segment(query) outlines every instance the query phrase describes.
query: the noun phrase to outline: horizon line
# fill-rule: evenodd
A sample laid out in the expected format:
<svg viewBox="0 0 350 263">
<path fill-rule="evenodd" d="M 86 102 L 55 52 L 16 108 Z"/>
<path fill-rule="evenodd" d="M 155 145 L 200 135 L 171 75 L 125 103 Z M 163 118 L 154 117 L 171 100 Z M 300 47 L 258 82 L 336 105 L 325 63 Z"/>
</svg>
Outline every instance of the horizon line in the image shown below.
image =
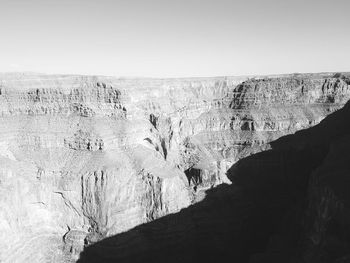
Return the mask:
<svg viewBox="0 0 350 263">
<path fill-rule="evenodd" d="M 253 74 L 231 75 L 222 75 L 202 76 L 198 76 L 190 77 L 192 76 L 166 77 L 142 76 L 125 76 L 97 74 L 75 73 L 66 73 L 50 72 L 28 71 L 0 71 L 0 75 L 11 74 L 36 75 L 44 75 L 51 76 L 55 75 L 62 76 L 70 76 L 103 77 L 107 78 L 130 79 L 160 79 L 158 80 L 165 79 L 197 79 L 220 78 L 248 78 L 271 77 L 285 76 L 298 75 L 312 75 L 316 74 L 323 75 L 338 74 L 336 73 L 345 74 L 350 73 L 350 69 L 349 71 L 332 71 L 310 72 L 300 72 L 280 73 L 258 74 Z"/>
</svg>

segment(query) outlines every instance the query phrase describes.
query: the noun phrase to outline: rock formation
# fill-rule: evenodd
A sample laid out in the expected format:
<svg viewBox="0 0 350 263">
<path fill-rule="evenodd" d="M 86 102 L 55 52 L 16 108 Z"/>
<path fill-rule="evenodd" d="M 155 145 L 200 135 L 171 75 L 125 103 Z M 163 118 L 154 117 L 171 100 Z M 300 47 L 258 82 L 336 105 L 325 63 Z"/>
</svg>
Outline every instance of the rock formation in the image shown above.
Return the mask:
<svg viewBox="0 0 350 263">
<path fill-rule="evenodd" d="M 316 125 L 328 115 L 342 108 L 350 98 L 350 80 L 345 74 L 300 74 L 264 77 L 238 78 L 231 77 L 198 79 L 120 79 L 107 77 L 20 74 L 1 74 L 0 79 L 0 150 L 1 171 L 0 176 L 0 262 L 74 262 L 85 247 L 131 229 L 136 226 L 175 213 L 186 207 L 199 205 L 206 200 L 209 189 L 221 189 L 232 181 L 238 185 L 249 181 L 249 175 L 238 180 L 227 176 L 226 171 L 238 161 L 274 147 L 272 142 L 283 136 Z M 328 202 L 338 204 L 331 207 L 338 207 L 339 192 L 335 193 L 324 187 L 317 174 L 326 172 L 333 164 L 339 151 L 337 147 L 330 154 L 323 167 L 314 171 L 310 192 L 309 224 L 320 222 L 317 227 L 325 223 L 320 214 L 327 213 L 317 206 L 326 191 Z M 306 158 L 316 151 L 305 147 L 305 152 L 292 152 L 296 156 Z M 312 141 L 312 137 L 292 144 L 299 150 Z M 324 231 L 312 230 L 307 236 L 312 237 L 312 247 L 321 243 L 313 237 Z M 321 163 L 317 153 L 307 172 L 311 172 Z M 193 216 L 200 217 L 200 213 L 189 212 Z M 179 212 L 187 215 L 186 209 Z M 291 184 L 298 189 L 299 184 Z"/>
</svg>

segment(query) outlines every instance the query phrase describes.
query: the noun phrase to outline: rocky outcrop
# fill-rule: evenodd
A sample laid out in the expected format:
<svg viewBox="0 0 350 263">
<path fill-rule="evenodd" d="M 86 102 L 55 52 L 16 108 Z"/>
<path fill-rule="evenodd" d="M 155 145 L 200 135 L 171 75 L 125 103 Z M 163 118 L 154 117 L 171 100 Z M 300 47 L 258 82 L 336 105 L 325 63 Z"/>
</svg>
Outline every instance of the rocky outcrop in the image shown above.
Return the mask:
<svg viewBox="0 0 350 263">
<path fill-rule="evenodd" d="M 291 191 L 299 201 L 289 206 L 286 216 L 282 217 L 274 234 L 270 239 L 269 245 L 264 254 L 257 257 L 258 260 L 251 262 L 272 262 L 273 255 L 278 255 L 278 262 L 306 262 L 310 263 L 317 262 L 329 263 L 338 262 L 348 262 L 350 253 L 349 239 L 350 235 L 349 220 L 349 209 L 348 205 L 350 198 L 348 191 L 350 184 L 348 176 L 350 171 L 348 150 L 350 143 L 349 137 L 350 125 L 350 101 L 343 108 L 328 116 L 319 124 L 311 128 L 297 132 L 293 135 L 285 136 L 271 143 L 272 148 L 281 151 L 285 154 L 289 152 L 308 153 L 295 163 L 300 167 L 299 173 L 292 168 L 287 169 L 292 172 L 289 186 L 302 186 Z M 295 162 L 296 157 L 291 156 L 291 160 Z M 281 244 L 285 243 L 284 248 Z"/>
<path fill-rule="evenodd" d="M 350 197 L 346 194 L 349 187 L 348 172 L 348 156 L 345 152 L 349 145 L 348 137 L 350 126 L 350 106 L 348 102 L 344 108 L 328 116 L 316 126 L 280 138 L 271 142 L 269 150 L 253 154 L 236 162 L 227 172 L 231 185 L 223 184 L 206 191 L 207 196 L 199 202 L 174 214 L 168 215 L 145 224 L 136 227 L 128 231 L 105 239 L 85 248 L 78 262 L 84 263 L 103 262 L 202 262 L 224 261 L 257 263 L 268 262 L 347 262 L 349 258 L 348 238 L 349 234 L 347 204 Z M 201 171 L 192 168 L 188 173 L 196 179 Z"/>
<path fill-rule="evenodd" d="M 323 131 L 322 136 L 318 138 L 319 143 L 328 144 L 328 152 L 322 164 L 316 169 L 312 173 L 309 184 L 307 200 L 307 206 L 305 210 L 305 219 L 304 253 L 304 257 L 307 262 L 348 262 L 350 257 L 350 227 L 349 223 L 350 215 L 349 205 L 350 197 L 348 191 L 350 184 L 349 176 L 350 166 L 350 162 L 348 151 L 350 143 L 350 124 L 349 120 L 350 114 L 350 104 L 348 103 L 342 110 L 338 111 L 336 115 L 326 123 L 329 128 Z"/>
<path fill-rule="evenodd" d="M 345 75 L 321 74 L 293 75 L 249 78 L 169 79 L 120 79 L 105 77 L 40 75 L 1 75 L 0 86 L 0 133 L 0 160 L 1 164 L 0 181 L 0 244 L 0 259 L 5 262 L 66 262 L 76 260 L 83 247 L 105 238 L 128 230 L 138 225 L 178 211 L 202 200 L 206 190 L 223 183 L 230 183 L 226 175 L 226 170 L 239 160 L 250 155 L 270 148 L 270 142 L 280 137 L 317 124 L 329 114 L 341 108 L 350 97 L 349 81 Z"/>
</svg>

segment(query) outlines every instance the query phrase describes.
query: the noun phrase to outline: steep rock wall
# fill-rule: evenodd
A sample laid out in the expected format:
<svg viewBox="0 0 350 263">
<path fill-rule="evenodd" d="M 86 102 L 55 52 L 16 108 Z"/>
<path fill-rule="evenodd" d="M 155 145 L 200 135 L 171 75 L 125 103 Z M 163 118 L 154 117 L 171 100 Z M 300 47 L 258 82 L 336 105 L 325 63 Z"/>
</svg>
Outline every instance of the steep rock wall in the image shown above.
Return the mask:
<svg viewBox="0 0 350 263">
<path fill-rule="evenodd" d="M 282 136 L 319 123 L 328 114 L 342 107 L 350 97 L 349 81 L 341 75 L 324 74 L 294 75 L 249 78 L 171 79 L 120 79 L 105 77 L 35 75 L 15 75 L 1 75 L 0 88 L 0 150 L 1 171 L 0 176 L 0 243 L 0 257 L 3 262 L 60 262 L 74 261 L 84 246 L 104 238 L 127 230 L 135 226 L 179 210 L 201 200 L 205 194 L 205 190 L 222 183 L 230 183 L 225 174 L 228 168 L 238 160 L 249 155 L 269 148 L 269 142 Z"/>
</svg>

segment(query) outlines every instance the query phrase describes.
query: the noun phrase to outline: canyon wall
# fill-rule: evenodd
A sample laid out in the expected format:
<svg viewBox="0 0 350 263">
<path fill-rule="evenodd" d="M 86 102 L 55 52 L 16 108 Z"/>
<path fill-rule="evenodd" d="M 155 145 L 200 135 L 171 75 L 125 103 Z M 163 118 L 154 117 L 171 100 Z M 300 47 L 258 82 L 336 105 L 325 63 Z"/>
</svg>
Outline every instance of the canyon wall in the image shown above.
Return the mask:
<svg viewBox="0 0 350 263">
<path fill-rule="evenodd" d="M 231 184 L 225 172 L 237 161 L 252 154 L 272 148 L 269 143 L 285 135 L 316 125 L 328 115 L 343 107 L 350 97 L 350 80 L 344 74 L 302 74 L 262 77 L 231 77 L 188 79 L 121 79 L 108 77 L 21 74 L 1 74 L 0 79 L 0 208 L 0 262 L 75 262 L 85 246 L 169 214 L 175 213 L 204 199 L 207 190 L 222 184 Z"/>
</svg>

